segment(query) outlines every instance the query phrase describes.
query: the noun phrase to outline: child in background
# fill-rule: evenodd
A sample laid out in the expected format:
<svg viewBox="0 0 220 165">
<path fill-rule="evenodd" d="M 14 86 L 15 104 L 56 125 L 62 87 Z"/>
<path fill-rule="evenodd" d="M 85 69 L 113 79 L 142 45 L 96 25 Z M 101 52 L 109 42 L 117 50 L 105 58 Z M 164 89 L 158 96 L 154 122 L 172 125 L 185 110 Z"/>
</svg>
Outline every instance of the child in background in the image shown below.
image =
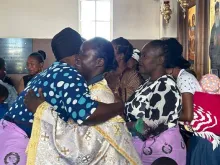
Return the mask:
<svg viewBox="0 0 220 165">
<path fill-rule="evenodd" d="M 9 93 L 6 87 L 0 84 L 0 119 L 2 119 L 5 114 L 6 113 L 8 109 L 8 105 L 4 103 L 6 102 L 5 101 L 8 97 Z"/>
</svg>

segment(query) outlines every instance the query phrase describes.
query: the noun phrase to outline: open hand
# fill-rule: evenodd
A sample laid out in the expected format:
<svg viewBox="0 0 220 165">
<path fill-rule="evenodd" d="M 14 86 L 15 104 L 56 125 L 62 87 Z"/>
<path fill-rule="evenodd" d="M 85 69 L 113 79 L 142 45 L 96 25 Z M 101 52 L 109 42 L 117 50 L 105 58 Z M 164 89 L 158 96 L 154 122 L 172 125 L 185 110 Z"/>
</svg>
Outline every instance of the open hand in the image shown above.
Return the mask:
<svg viewBox="0 0 220 165">
<path fill-rule="evenodd" d="M 26 94 L 24 99 L 24 103 L 27 108 L 30 112 L 35 113 L 39 105 L 43 103 L 45 100 L 44 96 L 43 95 L 42 89 L 41 88 L 38 90 L 39 96 L 38 98 L 33 90 L 29 90 Z"/>
</svg>

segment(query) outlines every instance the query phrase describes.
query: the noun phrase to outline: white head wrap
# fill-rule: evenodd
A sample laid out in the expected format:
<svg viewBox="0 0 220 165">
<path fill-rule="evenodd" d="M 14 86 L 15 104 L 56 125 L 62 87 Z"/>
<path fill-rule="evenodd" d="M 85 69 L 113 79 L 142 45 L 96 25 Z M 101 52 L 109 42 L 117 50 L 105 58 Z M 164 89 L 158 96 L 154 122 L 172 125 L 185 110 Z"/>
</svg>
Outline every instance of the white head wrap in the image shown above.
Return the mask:
<svg viewBox="0 0 220 165">
<path fill-rule="evenodd" d="M 139 62 L 140 56 L 140 51 L 138 49 L 134 48 L 133 51 L 132 58 L 136 60 L 138 62 Z"/>
</svg>

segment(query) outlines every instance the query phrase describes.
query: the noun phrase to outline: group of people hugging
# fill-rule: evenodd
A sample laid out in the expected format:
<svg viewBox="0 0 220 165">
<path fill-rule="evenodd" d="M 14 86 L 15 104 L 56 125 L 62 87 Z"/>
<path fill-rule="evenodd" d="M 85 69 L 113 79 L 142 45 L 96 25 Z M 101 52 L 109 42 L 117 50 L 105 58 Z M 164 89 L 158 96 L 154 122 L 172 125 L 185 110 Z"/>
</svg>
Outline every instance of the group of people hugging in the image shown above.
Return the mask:
<svg viewBox="0 0 220 165">
<path fill-rule="evenodd" d="M 41 51 L 35 52 L 28 57 L 27 64 L 29 75 L 23 77 L 18 88 L 18 95 L 2 114 L 0 122 L 0 164 L 15 165 L 113 165 L 220 165 L 220 159 L 218 155 L 220 151 L 220 127 L 218 123 L 220 116 L 218 109 L 220 102 L 220 82 L 219 77 L 211 74 L 204 75 L 199 82 L 197 78 L 189 69 L 191 64 L 183 56 L 183 47 L 176 39 L 156 40 L 151 41 L 144 46 L 141 51 L 133 47 L 129 41 L 122 37 L 109 41 L 99 36 L 85 41 L 78 32 L 70 28 L 65 28 L 54 36 L 51 42 L 51 47 L 56 60 L 50 67 L 44 69 L 45 52 Z M 2 105 L 7 102 L 9 94 L 6 86 L 0 84 L 0 100 Z"/>
</svg>

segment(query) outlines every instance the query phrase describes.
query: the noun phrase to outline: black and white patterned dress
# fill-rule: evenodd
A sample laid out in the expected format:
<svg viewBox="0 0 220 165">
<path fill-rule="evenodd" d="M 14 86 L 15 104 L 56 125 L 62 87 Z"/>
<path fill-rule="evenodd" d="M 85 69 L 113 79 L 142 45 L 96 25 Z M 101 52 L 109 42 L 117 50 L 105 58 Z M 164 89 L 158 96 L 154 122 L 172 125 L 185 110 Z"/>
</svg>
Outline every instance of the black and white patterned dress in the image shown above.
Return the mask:
<svg viewBox="0 0 220 165">
<path fill-rule="evenodd" d="M 126 119 L 130 122 L 134 122 L 142 118 L 144 122 L 148 127 L 147 134 L 149 136 L 154 136 L 158 135 L 169 128 L 174 127 L 177 125 L 180 114 L 182 108 L 182 104 L 181 95 L 178 89 L 175 81 L 171 75 L 165 75 L 153 82 L 148 81 L 143 84 L 131 97 L 126 104 L 125 109 Z"/>
</svg>

